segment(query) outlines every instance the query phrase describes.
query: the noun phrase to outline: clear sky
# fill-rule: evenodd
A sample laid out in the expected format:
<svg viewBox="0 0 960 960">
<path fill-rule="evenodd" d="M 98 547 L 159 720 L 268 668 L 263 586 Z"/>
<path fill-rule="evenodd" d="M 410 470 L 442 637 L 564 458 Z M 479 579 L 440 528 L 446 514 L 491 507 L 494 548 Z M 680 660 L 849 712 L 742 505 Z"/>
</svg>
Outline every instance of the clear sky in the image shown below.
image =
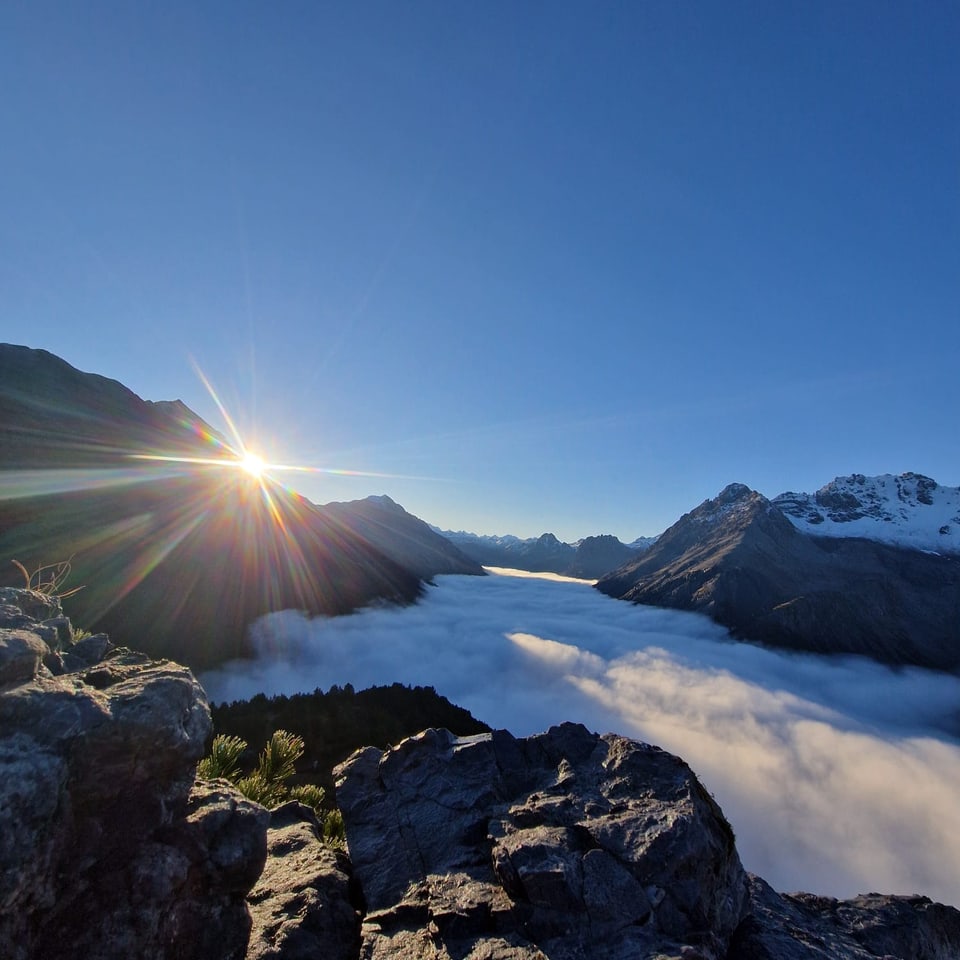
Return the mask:
<svg viewBox="0 0 960 960">
<path fill-rule="evenodd" d="M 249 440 L 267 459 L 394 476 L 298 475 L 291 483 L 316 502 L 387 493 L 418 516 L 444 527 L 523 535 L 654 534 L 733 480 L 770 494 L 817 488 L 838 474 L 918 471 L 960 485 L 960 7 L 956 3 L 418 2 L 350 3 L 38 2 L 0 6 L 0 340 L 49 349 L 79 368 L 117 378 L 146 399 L 181 399 L 217 426 L 223 425 L 188 358 L 207 374 Z"/>
</svg>

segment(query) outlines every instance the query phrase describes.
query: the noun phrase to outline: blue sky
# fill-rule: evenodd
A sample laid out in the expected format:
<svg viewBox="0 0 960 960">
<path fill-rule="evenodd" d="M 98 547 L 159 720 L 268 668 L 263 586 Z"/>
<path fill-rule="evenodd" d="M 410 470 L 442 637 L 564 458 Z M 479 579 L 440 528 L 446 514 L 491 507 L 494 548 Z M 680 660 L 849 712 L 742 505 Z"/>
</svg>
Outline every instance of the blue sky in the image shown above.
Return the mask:
<svg viewBox="0 0 960 960">
<path fill-rule="evenodd" d="M 815 489 L 839 474 L 917 471 L 960 485 L 960 69 L 960 8 L 950 3 L 163 3 L 36 3 L 0 9 L 0 305 L 0 339 L 50 350 L 80 368 L 114 377 L 148 400 L 180 398 L 217 426 L 222 425 L 188 358 L 198 362 L 253 445 L 270 459 L 393 477 L 298 476 L 293 485 L 318 502 L 388 493 L 414 513 L 444 527 L 524 535 L 653 534 L 734 479 L 768 494 Z"/>
</svg>

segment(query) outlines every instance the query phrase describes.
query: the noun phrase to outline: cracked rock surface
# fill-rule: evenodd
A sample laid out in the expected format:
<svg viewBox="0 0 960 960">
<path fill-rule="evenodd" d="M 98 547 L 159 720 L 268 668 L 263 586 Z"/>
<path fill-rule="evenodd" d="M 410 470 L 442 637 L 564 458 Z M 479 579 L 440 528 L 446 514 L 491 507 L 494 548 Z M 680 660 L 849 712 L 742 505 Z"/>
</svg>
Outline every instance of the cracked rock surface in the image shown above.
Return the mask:
<svg viewBox="0 0 960 960">
<path fill-rule="evenodd" d="M 368 747 L 337 768 L 337 790 L 354 869 L 366 899 L 360 958 L 433 958 L 437 960 L 769 960 L 954 960 L 960 956 L 960 911 L 919 896 L 864 895 L 844 901 L 807 894 L 780 894 L 741 868 L 731 829 L 714 801 L 682 760 L 658 748 L 610 734 L 598 736 L 575 724 L 564 724 L 541 735 L 519 740 L 504 732 L 459 739 L 445 731 L 429 730 L 385 752 Z"/>
<path fill-rule="evenodd" d="M 242 960 L 251 926 L 244 897 L 259 875 L 266 855 L 267 810 L 242 798 L 226 781 L 195 782 L 195 769 L 212 731 L 205 694 L 187 667 L 113 647 L 103 634 L 73 643 L 71 626 L 54 599 L 27 590 L 0 590 L 0 889 L 0 955 L 6 960 L 106 960 L 137 957 L 141 960 Z"/>
<path fill-rule="evenodd" d="M 429 730 L 386 753 L 368 748 L 337 768 L 337 798 L 345 820 L 351 859 L 367 901 L 361 957 L 607 958 L 668 956 L 725 957 L 729 940 L 744 915 L 749 890 L 731 830 L 715 802 L 684 763 L 661 749 L 613 735 L 598 736 L 575 724 L 564 724 L 538 736 L 518 740 L 505 732 L 460 739 L 444 731 Z"/>
</svg>

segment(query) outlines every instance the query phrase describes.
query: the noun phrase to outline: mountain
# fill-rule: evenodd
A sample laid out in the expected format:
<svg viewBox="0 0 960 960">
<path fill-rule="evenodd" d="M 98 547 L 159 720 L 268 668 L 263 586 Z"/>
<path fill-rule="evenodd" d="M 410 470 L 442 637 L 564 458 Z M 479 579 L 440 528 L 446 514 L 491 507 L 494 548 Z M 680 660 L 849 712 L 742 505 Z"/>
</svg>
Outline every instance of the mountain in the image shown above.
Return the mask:
<svg viewBox="0 0 960 960">
<path fill-rule="evenodd" d="M 108 631 L 120 644 L 137 635 L 146 653 L 170 657 L 198 669 L 250 652 L 245 635 L 248 624 L 266 612 L 294 608 L 313 614 L 342 614 L 374 601 L 411 602 L 421 594 L 420 578 L 411 569 L 388 556 L 329 512 L 264 477 L 253 477 L 236 467 L 237 456 L 211 428 L 180 402 L 151 404 L 115 381 L 79 371 L 50 353 L 3 344 L 0 357 L 0 583 L 23 584 L 10 560 L 16 559 L 30 568 L 72 558 L 73 577 L 66 587 L 85 586 L 66 602 L 72 618 L 87 629 Z M 147 453 L 212 460 L 204 466 L 132 460 L 130 454 Z"/>
<path fill-rule="evenodd" d="M 799 531 L 776 504 L 742 484 L 732 484 L 673 524 L 644 555 L 598 581 L 597 588 L 606 594 L 639 603 L 704 612 L 742 638 L 781 647 L 823 653 L 862 654 L 890 664 L 909 664 L 950 671 L 960 670 L 960 558 L 946 557 L 861 538 L 816 537 Z"/>
<path fill-rule="evenodd" d="M 327 515 L 373 545 L 388 557 L 408 568 L 422 579 L 428 580 L 439 574 L 461 574 L 484 575 L 482 566 L 459 549 L 447 538 L 437 533 L 425 522 L 409 513 L 388 496 L 380 495 L 354 501 L 328 503 L 323 508 Z"/>
<path fill-rule="evenodd" d="M 539 572 L 547 572 L 588 579 L 597 578 L 634 558 L 638 550 L 646 549 L 656 538 L 640 538 L 631 545 L 626 545 L 613 535 L 592 536 L 572 544 L 561 541 L 552 533 L 545 533 L 537 538 L 523 539 L 513 536 L 485 536 L 463 531 L 438 531 L 452 542 L 465 554 L 480 564 Z"/>
<path fill-rule="evenodd" d="M 147 402 L 115 380 L 78 370 L 50 352 L 11 344 L 0 344 L 0 465 L 5 470 L 31 468 L 68 468 L 132 466 L 131 455 L 158 453 L 227 458 L 233 457 L 224 438 L 180 401 Z"/>
<path fill-rule="evenodd" d="M 905 473 L 898 476 L 888 475 L 869 477 L 859 474 L 836 478 L 813 494 L 788 492 L 775 497 L 773 502 L 799 530 L 819 536 L 860 537 L 942 553 L 960 555 L 960 487 L 945 487 L 928 477 L 915 473 Z"/>
</svg>

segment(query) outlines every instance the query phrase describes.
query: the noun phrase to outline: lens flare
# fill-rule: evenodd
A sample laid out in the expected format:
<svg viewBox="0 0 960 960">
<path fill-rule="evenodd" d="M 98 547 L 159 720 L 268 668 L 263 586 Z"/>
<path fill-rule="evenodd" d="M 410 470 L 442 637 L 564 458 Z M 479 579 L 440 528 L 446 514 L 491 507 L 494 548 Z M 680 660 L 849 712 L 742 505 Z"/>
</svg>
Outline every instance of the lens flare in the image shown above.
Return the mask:
<svg viewBox="0 0 960 960">
<path fill-rule="evenodd" d="M 259 478 L 267 466 L 264 460 L 256 454 L 250 451 L 246 451 L 240 463 L 240 467 L 247 473 L 254 478 Z"/>
</svg>

